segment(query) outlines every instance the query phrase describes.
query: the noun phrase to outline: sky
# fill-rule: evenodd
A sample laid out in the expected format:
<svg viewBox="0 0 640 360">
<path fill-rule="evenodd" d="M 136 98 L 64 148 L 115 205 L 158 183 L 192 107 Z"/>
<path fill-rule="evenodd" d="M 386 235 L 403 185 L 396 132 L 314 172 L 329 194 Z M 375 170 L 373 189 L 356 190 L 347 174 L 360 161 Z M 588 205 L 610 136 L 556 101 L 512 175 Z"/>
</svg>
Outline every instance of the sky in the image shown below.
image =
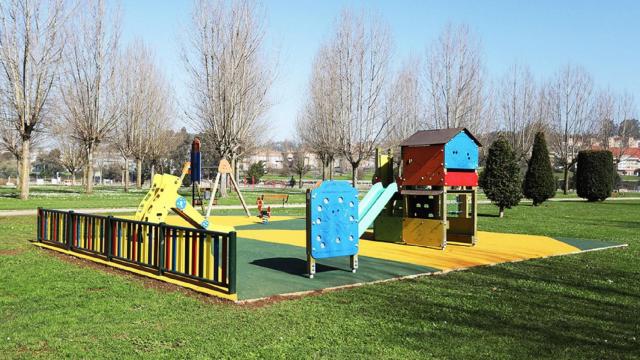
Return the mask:
<svg viewBox="0 0 640 360">
<path fill-rule="evenodd" d="M 485 66 L 490 79 L 499 79 L 513 63 L 528 65 L 538 80 L 545 80 L 568 63 L 584 66 L 591 74 L 597 87 L 631 92 L 640 104 L 640 1 L 491 1 L 444 1 L 394 0 L 382 1 L 296 0 L 266 0 L 260 3 L 264 8 L 267 37 L 265 52 L 277 65 L 277 76 L 270 95 L 273 105 L 266 117 L 272 128 L 267 140 L 282 140 L 291 136 L 296 115 L 303 105 L 313 58 L 321 43 L 329 37 L 337 16 L 343 8 L 376 12 L 389 24 L 394 42 L 394 66 L 410 55 L 423 56 L 426 48 L 439 34 L 447 24 L 466 24 L 481 40 Z M 154 49 L 159 63 L 172 85 L 180 102 L 188 101 L 187 78 L 180 56 L 180 38 L 189 23 L 193 2 L 188 0 L 122 0 L 120 4 L 123 14 L 122 39 L 125 44 L 139 37 Z M 176 119 L 175 127 L 182 127 L 181 120 Z"/>
</svg>

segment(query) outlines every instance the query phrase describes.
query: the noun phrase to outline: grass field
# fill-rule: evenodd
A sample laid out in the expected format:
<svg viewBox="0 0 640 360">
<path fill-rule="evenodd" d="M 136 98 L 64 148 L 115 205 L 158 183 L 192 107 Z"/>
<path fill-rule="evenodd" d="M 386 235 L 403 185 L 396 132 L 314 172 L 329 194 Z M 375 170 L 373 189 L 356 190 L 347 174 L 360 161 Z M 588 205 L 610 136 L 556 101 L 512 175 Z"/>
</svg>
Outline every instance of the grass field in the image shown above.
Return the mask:
<svg viewBox="0 0 640 360">
<path fill-rule="evenodd" d="M 67 208 L 114 208 L 137 207 L 149 189 L 132 189 L 128 192 L 124 192 L 121 187 L 102 186 L 96 187 L 92 195 L 84 195 L 80 187 L 66 186 L 35 186 L 30 189 L 30 198 L 25 201 L 20 200 L 14 188 L 0 187 L 0 210 L 12 210 L 33 209 L 40 207 L 56 209 Z M 305 195 L 303 191 L 297 188 L 291 189 L 279 189 L 260 189 L 243 191 L 243 195 L 249 205 L 255 204 L 256 197 L 264 193 L 289 193 L 289 203 L 305 203 Z M 240 205 L 239 199 L 234 192 L 230 192 L 230 197 L 218 199 L 218 205 Z M 191 193 L 189 188 L 183 187 L 180 193 L 190 198 Z"/>
<path fill-rule="evenodd" d="M 128 192 L 124 192 L 121 187 L 105 186 L 98 186 L 91 195 L 82 194 L 82 188 L 78 186 L 48 186 L 32 186 L 30 194 L 30 198 L 25 201 L 20 200 L 14 188 L 0 187 L 0 210 L 13 210 L 34 209 L 41 207 L 53 209 L 82 208 L 136 208 L 149 189 L 132 189 Z M 305 203 L 305 190 L 296 188 L 283 188 L 249 189 L 241 191 L 249 205 L 255 204 L 256 198 L 265 193 L 289 193 L 289 204 Z M 230 192 L 230 197 L 218 199 L 218 205 L 240 205 L 239 199 L 234 192 Z M 614 193 L 612 197 L 640 197 L 640 192 L 625 192 L 623 193 Z M 575 191 L 565 195 L 558 191 L 555 198 L 577 198 Z M 190 189 L 183 187 L 180 194 L 190 198 Z M 485 194 L 479 193 L 478 200 L 486 200 Z M 274 200 L 273 205 L 278 206 Z M 364 192 L 360 191 L 363 197 Z"/>
<path fill-rule="evenodd" d="M 637 358 L 640 353 L 640 250 L 640 201 L 597 203 L 549 203 L 536 208 L 526 205 L 507 211 L 505 219 L 498 219 L 495 207 L 481 206 L 480 229 L 484 230 L 628 242 L 629 248 L 479 268 L 445 275 L 369 286 L 259 306 L 238 306 L 204 299 L 182 291 L 170 291 L 128 275 L 117 275 L 69 263 L 28 244 L 34 233 L 34 217 L 0 218 L 0 353 L 2 358 L 122 357 L 239 358 L 451 358 L 567 358 Z M 286 209 L 280 214 L 301 214 L 301 209 Z"/>
</svg>

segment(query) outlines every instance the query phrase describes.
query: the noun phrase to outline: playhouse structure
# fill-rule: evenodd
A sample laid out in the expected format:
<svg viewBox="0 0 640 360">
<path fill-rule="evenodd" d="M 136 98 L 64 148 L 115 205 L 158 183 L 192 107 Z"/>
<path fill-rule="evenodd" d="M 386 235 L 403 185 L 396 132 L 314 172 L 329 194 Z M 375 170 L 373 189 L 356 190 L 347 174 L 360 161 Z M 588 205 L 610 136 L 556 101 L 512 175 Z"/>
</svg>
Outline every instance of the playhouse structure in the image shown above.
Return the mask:
<svg viewBox="0 0 640 360">
<path fill-rule="evenodd" d="M 376 219 L 374 227 L 374 238 L 380 241 L 399 242 L 414 245 L 445 248 L 449 241 L 475 245 L 477 237 L 477 198 L 476 191 L 478 183 L 478 149 L 480 142 L 465 128 L 418 131 L 401 143 L 401 166 L 398 177 L 399 193 L 388 203 L 384 212 Z M 376 157 L 378 179 L 384 184 L 394 180 L 393 157 L 390 152 L 385 154 L 379 151 Z"/>
<path fill-rule="evenodd" d="M 445 249 L 448 241 L 475 245 L 477 237 L 477 201 L 476 190 L 478 183 L 478 153 L 479 141 L 465 128 L 418 131 L 401 144 L 401 169 L 396 183 L 391 152 L 384 154 L 380 151 L 376 154 L 377 169 L 375 183 L 362 200 L 358 201 L 357 191 L 345 182 L 325 181 L 316 188 L 307 192 L 306 221 L 308 275 L 312 279 L 316 271 L 315 260 L 333 257 L 350 256 L 350 268 L 354 273 L 358 266 L 358 256 L 359 240 L 370 226 L 374 224 L 374 240 Z"/>
</svg>

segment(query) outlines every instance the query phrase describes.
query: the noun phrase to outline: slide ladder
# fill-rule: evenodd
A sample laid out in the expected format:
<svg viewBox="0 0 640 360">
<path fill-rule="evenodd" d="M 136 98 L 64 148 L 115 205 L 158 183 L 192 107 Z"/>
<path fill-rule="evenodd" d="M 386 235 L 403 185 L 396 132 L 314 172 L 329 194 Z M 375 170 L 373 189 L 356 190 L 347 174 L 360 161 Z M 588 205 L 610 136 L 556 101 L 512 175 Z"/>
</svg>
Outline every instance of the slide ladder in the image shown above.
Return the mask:
<svg viewBox="0 0 640 360">
<path fill-rule="evenodd" d="M 145 221 L 155 223 L 161 223 L 165 221 L 170 209 L 193 226 L 197 228 L 213 230 L 209 223 L 208 219 L 199 212 L 182 196 L 178 192 L 184 177 L 187 173 L 189 168 L 189 163 L 186 163 L 180 177 L 168 174 L 158 174 L 154 175 L 151 188 L 139 205 L 134 218 L 139 221 Z M 229 229 L 217 229 L 224 232 Z"/>
<path fill-rule="evenodd" d="M 380 183 L 375 183 L 362 200 L 359 203 L 358 211 L 359 221 L 358 226 L 359 236 L 362 236 L 364 233 L 371 225 L 393 196 L 398 190 L 397 183 L 392 183 L 386 188 Z"/>
</svg>

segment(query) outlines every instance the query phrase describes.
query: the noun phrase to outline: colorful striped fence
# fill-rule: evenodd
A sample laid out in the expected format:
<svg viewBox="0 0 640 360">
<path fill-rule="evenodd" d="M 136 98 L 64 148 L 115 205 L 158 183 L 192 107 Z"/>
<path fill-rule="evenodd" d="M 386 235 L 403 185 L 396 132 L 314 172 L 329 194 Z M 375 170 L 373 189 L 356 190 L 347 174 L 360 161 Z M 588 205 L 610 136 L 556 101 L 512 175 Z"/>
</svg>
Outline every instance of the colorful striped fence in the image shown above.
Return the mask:
<svg viewBox="0 0 640 360">
<path fill-rule="evenodd" d="M 230 294 L 236 294 L 236 232 L 227 233 L 123 219 L 113 217 L 45 209 L 39 208 L 37 214 L 37 241 L 62 247 L 68 250 L 88 254 L 112 261 L 133 265 L 143 269 L 156 272 L 160 275 L 172 275 L 192 282 L 209 284 Z"/>
</svg>

